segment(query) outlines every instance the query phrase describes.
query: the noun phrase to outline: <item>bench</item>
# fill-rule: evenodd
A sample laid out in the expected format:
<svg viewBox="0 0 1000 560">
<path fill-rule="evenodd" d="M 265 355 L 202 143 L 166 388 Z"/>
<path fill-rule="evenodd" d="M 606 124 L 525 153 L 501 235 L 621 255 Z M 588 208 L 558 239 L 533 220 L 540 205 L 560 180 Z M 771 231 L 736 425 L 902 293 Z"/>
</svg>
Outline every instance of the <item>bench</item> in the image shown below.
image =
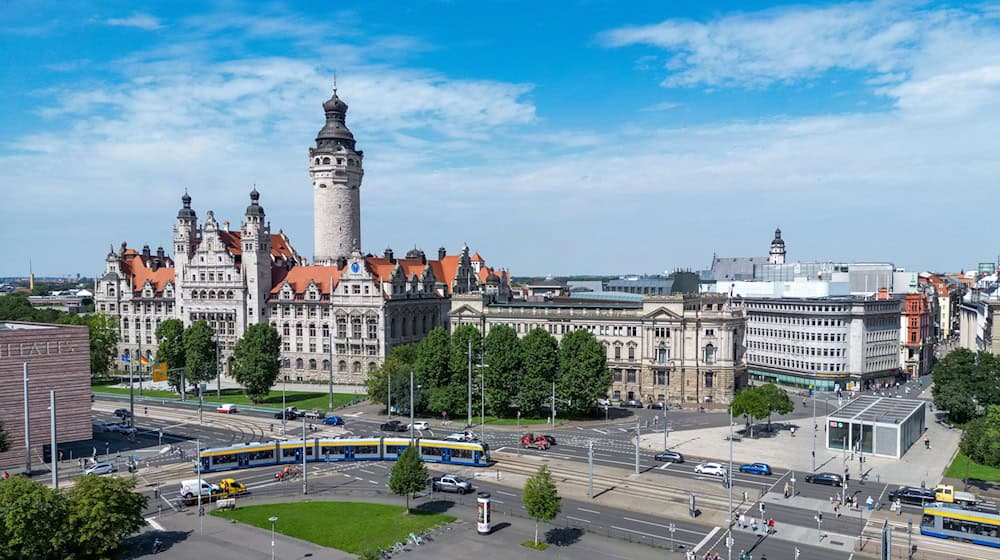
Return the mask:
<svg viewBox="0 0 1000 560">
<path fill-rule="evenodd" d="M 216 505 L 216 509 L 219 510 L 234 509 L 236 506 L 236 498 L 226 498 L 217 500 Z"/>
</svg>

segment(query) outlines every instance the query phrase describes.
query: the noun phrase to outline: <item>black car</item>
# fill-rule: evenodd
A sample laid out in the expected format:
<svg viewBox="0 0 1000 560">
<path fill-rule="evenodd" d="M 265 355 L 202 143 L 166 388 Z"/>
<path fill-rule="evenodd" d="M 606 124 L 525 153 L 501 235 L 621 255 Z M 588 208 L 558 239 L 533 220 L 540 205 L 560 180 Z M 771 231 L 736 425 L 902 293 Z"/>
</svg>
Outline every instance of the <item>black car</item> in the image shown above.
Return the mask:
<svg viewBox="0 0 1000 560">
<path fill-rule="evenodd" d="M 825 473 L 810 474 L 805 476 L 805 480 L 807 483 L 820 484 L 834 486 L 843 486 L 843 478 L 840 474 L 824 472 Z"/>
<path fill-rule="evenodd" d="M 654 456 L 654 460 L 659 461 L 669 462 L 676 463 L 685 463 L 684 458 L 682 454 L 678 452 L 674 451 L 666 451 L 658 453 Z"/>
<path fill-rule="evenodd" d="M 114 415 L 123 419 L 127 418 L 132 416 L 132 413 L 127 409 L 123 408 L 119 408 L 114 411 Z"/>
<path fill-rule="evenodd" d="M 403 432 L 408 431 L 408 426 L 396 420 L 393 420 L 382 424 L 381 423 L 380 430 L 384 431 L 397 432 Z"/>
<path fill-rule="evenodd" d="M 648 406 L 649 409 L 658 410 L 662 410 L 664 407 L 665 403 L 661 401 L 657 401 L 650 404 Z"/>
<path fill-rule="evenodd" d="M 629 400 L 627 401 L 622 401 L 621 406 L 623 408 L 644 408 L 643 404 L 637 400 Z"/>
<path fill-rule="evenodd" d="M 906 486 L 902 486 L 888 494 L 889 498 L 894 501 L 898 499 L 903 503 L 918 505 L 922 506 L 935 501 L 935 494 L 933 490 L 925 488 Z"/>
<path fill-rule="evenodd" d="M 294 420 L 299 416 L 295 412 L 284 410 L 274 413 L 273 418 L 275 419 Z"/>
</svg>

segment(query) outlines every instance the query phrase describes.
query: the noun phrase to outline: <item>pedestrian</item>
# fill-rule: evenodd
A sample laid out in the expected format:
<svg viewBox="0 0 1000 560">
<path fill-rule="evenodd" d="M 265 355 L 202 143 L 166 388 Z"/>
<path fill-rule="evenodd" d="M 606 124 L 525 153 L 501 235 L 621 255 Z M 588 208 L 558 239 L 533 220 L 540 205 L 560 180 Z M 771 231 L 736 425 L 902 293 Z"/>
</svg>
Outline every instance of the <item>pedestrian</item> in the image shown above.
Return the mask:
<svg viewBox="0 0 1000 560">
<path fill-rule="evenodd" d="M 2 475 L 2 479 L 5 480 L 9 479 L 10 477 L 9 473 L 5 470 Z"/>
<path fill-rule="evenodd" d="M 897 513 L 897 517 L 901 515 L 901 501 L 898 497 L 895 502 L 895 508 Z"/>
<path fill-rule="evenodd" d="M 773 534 L 774 532 L 775 522 L 773 518 L 768 519 L 768 529 L 767 533 L 769 534 Z"/>
<path fill-rule="evenodd" d="M 739 524 L 740 528 L 745 529 L 746 527 L 746 521 L 745 514 L 741 513 L 739 516 Z"/>
<path fill-rule="evenodd" d="M 754 533 L 756 533 L 758 528 L 758 526 L 755 518 L 751 518 L 751 528 Z"/>
<path fill-rule="evenodd" d="M 874 502 L 873 498 L 869 495 L 866 500 L 867 510 L 872 511 L 873 510 Z"/>
<path fill-rule="evenodd" d="M 790 484 L 787 482 L 785 482 L 784 487 L 784 496 L 785 498 L 789 498 L 790 494 Z"/>
<path fill-rule="evenodd" d="M 840 511 L 840 507 L 841 505 L 839 501 L 838 501 L 834 503 L 834 511 L 835 515 L 839 518 L 841 514 Z"/>
</svg>

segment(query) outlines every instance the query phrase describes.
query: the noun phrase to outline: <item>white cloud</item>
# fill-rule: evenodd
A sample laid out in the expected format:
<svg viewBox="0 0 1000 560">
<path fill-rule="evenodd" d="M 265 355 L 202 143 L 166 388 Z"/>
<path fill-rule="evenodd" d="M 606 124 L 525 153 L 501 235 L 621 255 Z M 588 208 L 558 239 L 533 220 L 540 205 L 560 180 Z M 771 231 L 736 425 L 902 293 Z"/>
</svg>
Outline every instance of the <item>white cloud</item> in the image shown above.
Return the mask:
<svg viewBox="0 0 1000 560">
<path fill-rule="evenodd" d="M 122 18 L 110 18 L 103 21 L 106 25 L 118 27 L 127 27 L 150 31 L 160 29 L 161 27 L 160 21 L 152 15 L 139 13 L 135 13 L 130 16 Z"/>
<path fill-rule="evenodd" d="M 639 110 L 646 112 L 654 112 L 665 111 L 673 109 L 681 106 L 683 104 L 676 102 L 664 101 L 645 107 Z"/>
</svg>

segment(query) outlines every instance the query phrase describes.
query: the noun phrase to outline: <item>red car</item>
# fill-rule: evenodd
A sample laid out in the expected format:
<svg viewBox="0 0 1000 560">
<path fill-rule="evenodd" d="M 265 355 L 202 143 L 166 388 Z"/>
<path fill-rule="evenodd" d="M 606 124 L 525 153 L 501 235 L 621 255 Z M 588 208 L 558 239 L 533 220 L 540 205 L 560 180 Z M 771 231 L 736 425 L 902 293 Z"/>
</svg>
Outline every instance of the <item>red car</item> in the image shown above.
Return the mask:
<svg viewBox="0 0 1000 560">
<path fill-rule="evenodd" d="M 229 414 L 234 413 L 239 413 L 238 409 L 235 405 L 231 404 L 221 404 L 216 410 L 216 412 Z"/>
<path fill-rule="evenodd" d="M 520 446 L 523 448 L 528 448 L 546 450 L 550 447 L 550 443 L 546 437 L 542 435 L 526 434 L 520 439 Z"/>
</svg>

